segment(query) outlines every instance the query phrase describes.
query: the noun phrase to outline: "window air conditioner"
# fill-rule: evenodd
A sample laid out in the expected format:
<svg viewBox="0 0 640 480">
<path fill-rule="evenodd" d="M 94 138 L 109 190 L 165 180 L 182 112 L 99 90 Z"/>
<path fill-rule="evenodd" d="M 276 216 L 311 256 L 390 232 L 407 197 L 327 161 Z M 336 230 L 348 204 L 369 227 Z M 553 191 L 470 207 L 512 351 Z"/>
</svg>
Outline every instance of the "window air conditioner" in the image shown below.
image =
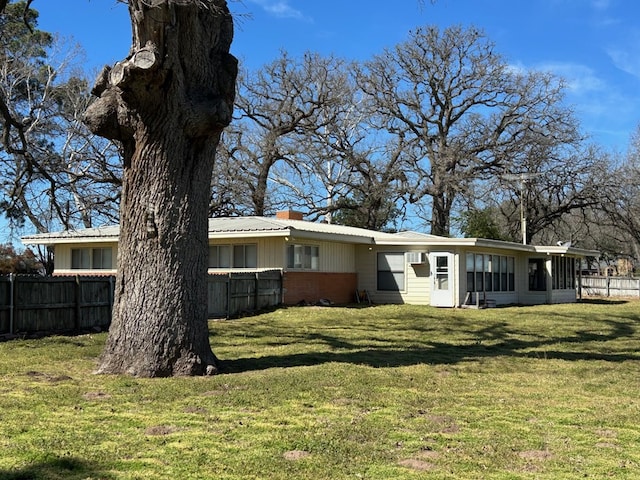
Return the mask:
<svg viewBox="0 0 640 480">
<path fill-rule="evenodd" d="M 422 264 L 426 263 L 426 254 L 423 252 L 419 252 L 413 251 L 415 252 L 406 252 L 406 259 L 407 263 L 412 264 Z"/>
</svg>

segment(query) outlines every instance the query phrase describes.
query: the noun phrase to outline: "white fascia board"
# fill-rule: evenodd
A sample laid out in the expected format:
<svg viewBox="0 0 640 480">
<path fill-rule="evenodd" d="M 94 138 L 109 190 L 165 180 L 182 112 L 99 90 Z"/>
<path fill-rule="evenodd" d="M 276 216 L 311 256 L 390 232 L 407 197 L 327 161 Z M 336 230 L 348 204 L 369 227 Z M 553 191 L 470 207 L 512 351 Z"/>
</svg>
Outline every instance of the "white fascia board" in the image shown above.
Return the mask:
<svg viewBox="0 0 640 480">
<path fill-rule="evenodd" d="M 21 242 L 26 245 L 37 245 L 54 246 L 60 244 L 75 244 L 98 243 L 118 243 L 118 236 L 93 236 L 89 237 L 81 236 L 76 236 L 74 237 L 48 237 L 44 238 L 30 237 L 22 237 Z"/>
<path fill-rule="evenodd" d="M 579 248 L 574 247 L 560 246 L 535 246 L 535 252 L 550 255 L 565 255 L 581 257 L 600 257 L 601 253 L 599 251 Z"/>
<path fill-rule="evenodd" d="M 290 237 L 290 241 L 294 241 L 297 239 L 312 240 L 336 242 L 341 243 L 364 244 L 368 245 L 374 243 L 374 239 L 371 237 L 334 233 L 299 230 L 292 227 L 289 234 L 285 235 Z"/>
<path fill-rule="evenodd" d="M 291 234 L 290 230 L 267 230 L 263 231 L 244 231 L 212 232 L 208 232 L 208 239 L 226 239 L 249 238 L 258 239 L 256 238 L 275 237 L 283 237 L 290 236 Z"/>
</svg>

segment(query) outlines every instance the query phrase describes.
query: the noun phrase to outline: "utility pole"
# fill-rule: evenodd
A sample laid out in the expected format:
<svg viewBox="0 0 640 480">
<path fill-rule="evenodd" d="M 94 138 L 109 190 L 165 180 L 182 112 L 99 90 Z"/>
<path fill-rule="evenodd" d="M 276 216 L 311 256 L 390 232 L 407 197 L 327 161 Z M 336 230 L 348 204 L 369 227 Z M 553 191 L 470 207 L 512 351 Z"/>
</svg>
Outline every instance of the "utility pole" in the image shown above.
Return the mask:
<svg viewBox="0 0 640 480">
<path fill-rule="evenodd" d="M 526 204 L 526 185 L 529 180 L 540 175 L 540 173 L 523 172 L 518 174 L 505 174 L 501 177 L 509 181 L 519 181 L 520 199 L 520 216 L 522 240 L 523 245 L 527 245 L 527 227 Z"/>
</svg>

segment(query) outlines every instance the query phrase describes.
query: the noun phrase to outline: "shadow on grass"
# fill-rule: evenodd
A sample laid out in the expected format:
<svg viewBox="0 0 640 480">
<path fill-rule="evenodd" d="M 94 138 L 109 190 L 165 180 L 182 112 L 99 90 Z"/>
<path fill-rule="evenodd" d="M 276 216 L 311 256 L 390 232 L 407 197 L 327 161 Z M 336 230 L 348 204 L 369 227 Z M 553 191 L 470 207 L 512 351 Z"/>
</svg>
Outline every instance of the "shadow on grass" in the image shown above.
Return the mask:
<svg viewBox="0 0 640 480">
<path fill-rule="evenodd" d="M 640 361 L 640 353 L 605 353 L 601 351 L 603 342 L 632 337 L 635 333 L 635 327 L 627 322 L 609 321 L 604 322 L 610 327 L 609 333 L 599 333 L 588 331 L 580 331 L 571 336 L 525 340 L 517 338 L 509 338 L 510 334 L 504 323 L 498 323 L 481 330 L 473 332 L 474 339 L 459 344 L 430 341 L 425 341 L 419 346 L 412 346 L 408 348 L 388 346 L 373 348 L 349 343 L 339 339 L 323 336 L 322 340 L 328 347 L 343 350 L 243 358 L 221 361 L 221 373 L 236 373 L 269 369 L 319 365 L 332 362 L 365 365 L 377 368 L 407 366 L 419 364 L 454 364 L 479 360 L 485 358 L 509 356 L 523 358 L 540 358 L 573 361 L 604 361 L 611 362 Z M 581 350 L 576 347 L 588 343 L 595 343 L 590 348 Z M 319 335 L 313 334 L 311 340 L 317 340 Z"/>
<path fill-rule="evenodd" d="M 50 479 L 77 479 L 98 478 L 108 480 L 116 478 L 96 465 L 86 461 L 73 457 L 56 457 L 50 459 L 35 463 L 20 469 L 11 471 L 0 470 L 0 480 L 27 480 Z"/>
<path fill-rule="evenodd" d="M 599 297 L 593 297 L 589 298 L 584 298 L 578 301 L 578 303 L 585 304 L 608 305 L 620 305 L 628 303 L 628 300 L 620 299 L 615 299 Z"/>
</svg>

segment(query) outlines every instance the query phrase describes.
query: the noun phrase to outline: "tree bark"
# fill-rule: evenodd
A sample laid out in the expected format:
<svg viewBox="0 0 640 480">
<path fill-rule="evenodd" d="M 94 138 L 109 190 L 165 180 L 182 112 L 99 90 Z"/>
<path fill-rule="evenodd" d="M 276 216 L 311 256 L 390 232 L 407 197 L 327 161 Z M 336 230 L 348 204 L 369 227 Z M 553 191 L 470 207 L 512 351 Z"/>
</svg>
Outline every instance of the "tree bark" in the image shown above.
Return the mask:
<svg viewBox="0 0 640 480">
<path fill-rule="evenodd" d="M 231 121 L 238 61 L 228 53 L 233 35 L 233 22 L 224 0 L 129 0 L 134 44 L 128 57 L 100 74 L 92 92 L 99 97 L 85 113 L 85 122 L 94 133 L 121 142 L 124 159 L 116 290 L 112 324 L 97 373 L 123 373 L 146 377 L 211 374 L 217 372 L 217 360 L 209 344 L 207 317 L 208 200 L 215 152 L 223 129 Z"/>
</svg>

